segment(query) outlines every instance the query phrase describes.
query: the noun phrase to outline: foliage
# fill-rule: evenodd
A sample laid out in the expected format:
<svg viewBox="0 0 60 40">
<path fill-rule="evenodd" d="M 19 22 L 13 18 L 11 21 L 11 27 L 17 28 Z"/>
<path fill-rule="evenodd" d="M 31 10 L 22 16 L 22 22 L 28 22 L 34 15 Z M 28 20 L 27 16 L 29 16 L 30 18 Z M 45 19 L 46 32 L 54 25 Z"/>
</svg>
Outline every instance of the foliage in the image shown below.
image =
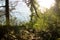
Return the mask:
<svg viewBox="0 0 60 40">
<path fill-rule="evenodd" d="M 38 5 L 38 3 L 36 2 L 36 0 L 30 0 L 30 6 L 31 6 L 30 9 L 31 10 L 31 19 L 30 22 L 24 24 L 24 23 L 23 24 L 21 23 L 19 24 L 19 26 L 15 25 L 15 26 L 11 26 L 10 24 L 8 27 L 7 26 L 0 26 L 0 40 L 6 39 L 5 40 L 60 40 L 60 16 L 58 16 L 59 12 L 57 12 L 57 8 L 56 11 L 54 10 L 55 9 L 53 6 L 51 9 L 48 10 L 48 8 L 44 14 L 40 12 L 40 10 L 38 10 L 39 6 L 37 8 L 36 5 Z M 13 24 L 15 22 L 16 18 L 14 18 L 14 20 L 11 20 L 12 22 L 11 24 Z M 60 10 L 58 9 L 60 11 Z M 58 6 L 57 7 L 58 7 Z M 22 24 L 22 25 L 21 25 Z"/>
</svg>

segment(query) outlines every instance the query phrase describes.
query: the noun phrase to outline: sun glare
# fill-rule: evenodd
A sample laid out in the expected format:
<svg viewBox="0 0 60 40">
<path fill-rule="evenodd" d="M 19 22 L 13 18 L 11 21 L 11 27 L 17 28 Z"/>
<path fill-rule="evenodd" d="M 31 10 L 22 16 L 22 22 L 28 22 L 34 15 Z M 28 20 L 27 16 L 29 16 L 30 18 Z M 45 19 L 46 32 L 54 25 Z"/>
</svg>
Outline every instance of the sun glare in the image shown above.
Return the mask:
<svg viewBox="0 0 60 40">
<path fill-rule="evenodd" d="M 40 10 L 43 12 L 47 10 L 45 10 L 46 8 L 49 9 L 53 6 L 54 6 L 55 2 L 55 0 L 38 0 L 38 4 L 40 5 Z"/>
</svg>

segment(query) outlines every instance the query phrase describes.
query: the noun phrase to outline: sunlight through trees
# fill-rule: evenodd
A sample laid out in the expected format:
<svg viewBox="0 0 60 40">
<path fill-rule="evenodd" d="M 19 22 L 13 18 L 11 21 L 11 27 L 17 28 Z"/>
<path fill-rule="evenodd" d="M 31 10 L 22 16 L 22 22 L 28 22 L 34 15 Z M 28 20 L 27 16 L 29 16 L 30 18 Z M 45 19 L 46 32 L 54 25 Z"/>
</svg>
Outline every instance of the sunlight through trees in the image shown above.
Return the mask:
<svg viewBox="0 0 60 40">
<path fill-rule="evenodd" d="M 45 0 L 0 0 L 0 40 L 60 40 L 60 0 L 47 0 L 49 1 Z"/>
</svg>

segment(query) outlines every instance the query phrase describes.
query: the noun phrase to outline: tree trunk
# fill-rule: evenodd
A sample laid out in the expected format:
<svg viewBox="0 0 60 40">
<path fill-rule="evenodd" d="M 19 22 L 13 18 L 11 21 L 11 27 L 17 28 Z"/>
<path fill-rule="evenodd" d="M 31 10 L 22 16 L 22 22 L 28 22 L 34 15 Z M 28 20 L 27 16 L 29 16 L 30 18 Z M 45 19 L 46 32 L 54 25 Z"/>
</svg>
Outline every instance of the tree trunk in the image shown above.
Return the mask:
<svg viewBox="0 0 60 40">
<path fill-rule="evenodd" d="M 6 16 L 6 25 L 9 26 L 9 0 L 6 0 L 6 4 L 5 2 L 6 6 L 5 4 L 6 10 L 5 9 L 6 14 L 5 12 Z"/>
</svg>

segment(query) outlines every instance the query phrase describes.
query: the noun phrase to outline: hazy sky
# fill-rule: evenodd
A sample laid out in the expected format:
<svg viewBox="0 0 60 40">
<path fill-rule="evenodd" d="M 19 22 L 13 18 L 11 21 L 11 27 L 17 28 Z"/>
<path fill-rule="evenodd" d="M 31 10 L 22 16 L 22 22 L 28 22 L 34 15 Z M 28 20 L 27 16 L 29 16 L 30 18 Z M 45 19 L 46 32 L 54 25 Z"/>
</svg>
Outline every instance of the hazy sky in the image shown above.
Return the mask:
<svg viewBox="0 0 60 40">
<path fill-rule="evenodd" d="M 13 7 L 16 3 L 18 5 L 15 6 L 15 10 L 13 10 L 9 13 L 14 17 L 16 17 L 17 22 L 21 22 L 19 21 L 24 22 L 22 21 L 26 22 L 30 20 L 30 14 L 31 14 L 30 10 L 25 3 L 20 0 L 9 0 L 10 4 L 13 4 Z M 4 0 L 2 1 L 0 1 L 0 6 L 5 5 L 5 4 Z M 4 8 L 0 8 L 3 12 Z M 18 3 L 15 2 L 18 1 Z M 13 18 L 12 17 L 12 19 L 13 19 Z M 2 20 L 2 19 L 1 18 L 1 20 Z"/>
<path fill-rule="evenodd" d="M 14 13 L 11 14 L 15 16 L 16 17 L 18 17 L 16 18 L 22 21 L 27 21 L 31 18 L 29 17 L 31 13 L 30 10 L 25 3 L 20 0 L 19 2 L 18 0 L 17 7 L 16 5 L 15 10 L 11 11 Z M 15 1 L 17 0 L 13 0 Z"/>
<path fill-rule="evenodd" d="M 55 5 L 55 0 L 37 0 L 38 4 L 40 5 L 40 9 L 43 14 L 46 10 L 46 8 L 49 9 Z"/>
<path fill-rule="evenodd" d="M 38 4 L 42 6 L 40 7 L 44 7 L 49 9 L 51 6 L 54 6 L 55 0 L 38 0 L 39 3 Z"/>
<path fill-rule="evenodd" d="M 30 20 L 30 15 L 31 15 L 30 9 L 27 6 L 24 2 L 22 2 L 22 0 L 9 0 L 10 4 L 13 4 L 13 6 L 16 5 L 15 7 L 15 10 L 12 10 L 10 13 L 14 17 L 18 18 L 16 20 L 17 20 L 17 22 L 20 22 L 20 21 L 25 21 L 25 22 Z M 52 6 L 54 6 L 55 2 L 54 0 L 37 0 L 38 3 L 40 5 L 40 8 L 39 8 L 43 14 L 46 11 L 46 7 L 47 9 L 50 9 Z M 3 1 L 0 1 L 0 7 L 1 5 L 5 5 L 5 3 L 4 0 Z M 3 8 L 0 8 L 1 10 L 5 10 Z M 16 4 L 17 4 L 17 5 Z M 13 18 L 12 19 L 13 19 Z"/>
</svg>

